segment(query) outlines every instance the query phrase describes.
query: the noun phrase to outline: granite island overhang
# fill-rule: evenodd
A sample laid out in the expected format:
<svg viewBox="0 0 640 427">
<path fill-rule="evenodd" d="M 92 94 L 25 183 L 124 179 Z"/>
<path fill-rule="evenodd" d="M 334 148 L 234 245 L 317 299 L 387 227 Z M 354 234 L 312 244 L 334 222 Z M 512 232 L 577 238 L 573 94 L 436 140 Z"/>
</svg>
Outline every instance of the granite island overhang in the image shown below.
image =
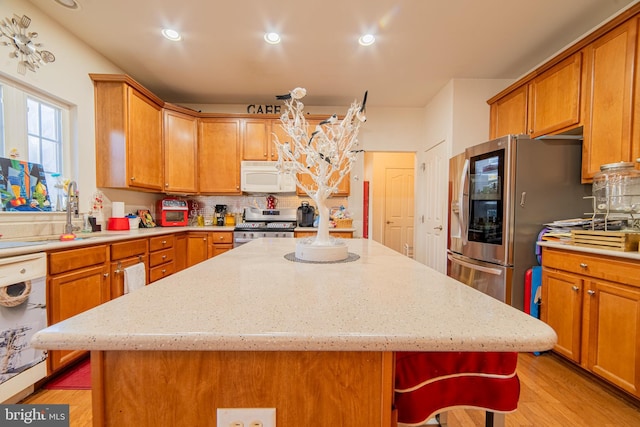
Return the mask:
<svg viewBox="0 0 640 427">
<path fill-rule="evenodd" d="M 150 426 L 155 418 L 143 414 L 127 401 L 133 399 L 137 405 L 168 404 L 165 399 L 170 390 L 194 387 L 199 397 L 183 389 L 184 401 L 175 396 L 173 416 L 182 417 L 177 408 L 188 401 L 202 409 L 196 417 L 215 416 L 215 407 L 277 407 L 279 427 L 293 420 L 328 412 L 322 425 L 344 425 L 346 415 L 333 406 L 341 398 L 358 425 L 390 425 L 393 382 L 393 353 L 400 351 L 464 351 L 521 352 L 549 350 L 556 342 L 556 333 L 546 324 L 373 241 L 362 239 L 346 239 L 350 252 L 360 258 L 350 262 L 327 264 L 293 262 L 283 257 L 295 250 L 295 239 L 259 239 L 38 332 L 31 343 L 37 348 L 91 350 L 94 385 L 94 425 L 112 425 L 125 421 Z M 310 392 L 318 410 L 307 410 Z M 144 384 L 144 394 L 134 387 Z M 353 408 L 366 401 L 366 407 Z"/>
</svg>

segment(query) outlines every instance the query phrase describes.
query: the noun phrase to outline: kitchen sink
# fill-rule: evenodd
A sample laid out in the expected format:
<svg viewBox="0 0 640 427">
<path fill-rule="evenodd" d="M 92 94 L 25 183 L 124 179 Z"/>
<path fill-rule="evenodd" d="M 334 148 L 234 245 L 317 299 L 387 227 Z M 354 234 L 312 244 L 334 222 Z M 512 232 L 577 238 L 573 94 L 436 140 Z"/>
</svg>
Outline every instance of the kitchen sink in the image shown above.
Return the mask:
<svg viewBox="0 0 640 427">
<path fill-rule="evenodd" d="M 0 249 L 7 249 L 30 246 L 42 245 L 52 243 L 57 243 L 66 242 L 60 240 L 60 235 L 47 235 L 45 236 L 37 236 L 12 240 L 0 240 Z M 82 240 L 88 240 L 99 236 L 85 236 L 79 235 L 73 240 L 67 240 L 67 242 Z"/>
</svg>

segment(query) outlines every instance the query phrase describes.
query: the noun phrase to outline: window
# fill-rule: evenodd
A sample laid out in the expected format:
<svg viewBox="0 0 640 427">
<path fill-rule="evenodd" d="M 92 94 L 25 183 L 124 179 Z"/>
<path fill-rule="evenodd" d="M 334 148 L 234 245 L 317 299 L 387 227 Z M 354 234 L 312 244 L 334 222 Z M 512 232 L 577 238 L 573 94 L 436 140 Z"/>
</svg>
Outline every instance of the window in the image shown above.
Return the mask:
<svg viewBox="0 0 640 427">
<path fill-rule="evenodd" d="M 45 172 L 47 186 L 53 210 L 62 210 L 57 201 L 60 190 L 56 186 L 59 176 L 66 176 L 65 160 L 68 160 L 69 150 L 69 144 L 64 142 L 69 138 L 68 124 L 69 120 L 69 108 L 53 99 L 29 89 L 21 87 L 16 83 L 0 79 L 0 157 L 9 157 L 17 153 L 18 159 L 41 164 Z"/>
<path fill-rule="evenodd" d="M 54 181 L 53 174 L 61 174 L 62 135 L 61 134 L 61 112 L 60 108 L 55 107 L 28 95 L 27 100 L 27 125 L 28 147 L 28 160 L 33 163 L 42 164 L 45 171 L 47 181 L 51 188 Z"/>
</svg>

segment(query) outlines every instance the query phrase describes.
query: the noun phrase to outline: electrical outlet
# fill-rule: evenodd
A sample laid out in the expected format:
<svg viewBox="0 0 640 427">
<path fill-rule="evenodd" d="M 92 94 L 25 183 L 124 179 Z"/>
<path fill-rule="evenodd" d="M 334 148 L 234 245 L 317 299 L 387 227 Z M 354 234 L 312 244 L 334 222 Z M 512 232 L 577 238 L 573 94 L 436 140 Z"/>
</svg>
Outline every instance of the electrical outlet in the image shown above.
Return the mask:
<svg viewBox="0 0 640 427">
<path fill-rule="evenodd" d="M 217 427 L 276 427 L 276 412 L 275 408 L 217 408 Z"/>
</svg>

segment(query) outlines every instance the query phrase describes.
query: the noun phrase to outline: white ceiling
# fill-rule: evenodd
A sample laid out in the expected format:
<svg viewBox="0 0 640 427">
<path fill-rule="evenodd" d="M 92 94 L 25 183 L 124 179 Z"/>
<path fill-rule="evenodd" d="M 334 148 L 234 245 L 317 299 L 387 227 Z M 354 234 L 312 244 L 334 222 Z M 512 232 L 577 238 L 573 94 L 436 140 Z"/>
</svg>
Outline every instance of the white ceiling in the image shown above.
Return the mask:
<svg viewBox="0 0 640 427">
<path fill-rule="evenodd" d="M 53 0 L 29 0 L 35 5 L 164 100 L 176 103 L 207 104 L 275 104 L 275 96 L 299 86 L 307 88 L 306 104 L 319 106 L 348 104 L 369 90 L 368 107 L 422 107 L 452 78 L 514 79 L 520 77 L 634 1 L 628 0 L 273 0 L 77 0 L 81 7 L 76 10 L 65 9 Z M 172 27 L 182 32 L 183 40 L 177 43 L 166 40 L 159 34 L 162 27 Z M 280 45 L 267 45 L 262 38 L 264 31 L 279 31 L 283 39 Z M 366 32 L 375 33 L 378 43 L 367 48 L 358 45 L 357 37 Z"/>
</svg>

